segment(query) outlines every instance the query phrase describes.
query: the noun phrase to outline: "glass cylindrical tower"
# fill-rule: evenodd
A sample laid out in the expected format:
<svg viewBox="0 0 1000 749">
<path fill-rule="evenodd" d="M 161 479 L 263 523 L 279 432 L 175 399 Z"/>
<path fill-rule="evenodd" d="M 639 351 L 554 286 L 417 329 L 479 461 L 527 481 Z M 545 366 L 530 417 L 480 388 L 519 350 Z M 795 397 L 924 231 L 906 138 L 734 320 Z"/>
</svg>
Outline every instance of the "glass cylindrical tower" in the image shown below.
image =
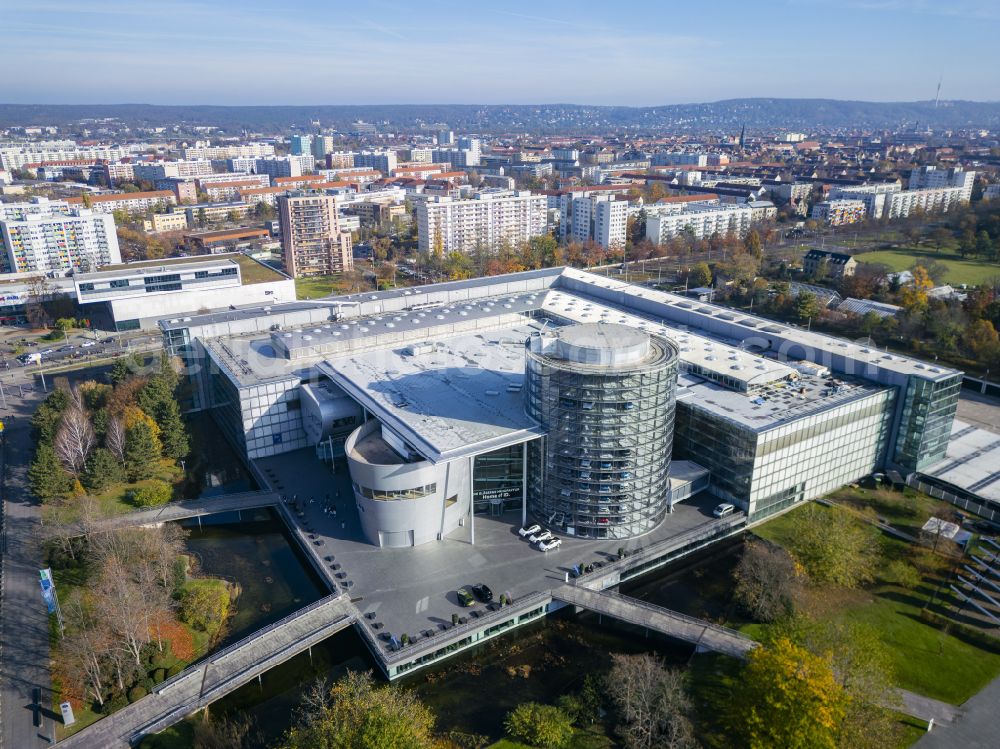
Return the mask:
<svg viewBox="0 0 1000 749">
<path fill-rule="evenodd" d="M 548 430 L 546 436 L 529 444 L 528 472 L 529 510 L 548 527 L 570 535 L 592 538 L 628 538 L 652 531 L 665 517 L 669 496 L 668 478 L 673 435 L 678 354 L 676 346 L 665 338 L 617 324 L 584 323 L 533 336 L 526 343 L 526 412 Z"/>
</svg>

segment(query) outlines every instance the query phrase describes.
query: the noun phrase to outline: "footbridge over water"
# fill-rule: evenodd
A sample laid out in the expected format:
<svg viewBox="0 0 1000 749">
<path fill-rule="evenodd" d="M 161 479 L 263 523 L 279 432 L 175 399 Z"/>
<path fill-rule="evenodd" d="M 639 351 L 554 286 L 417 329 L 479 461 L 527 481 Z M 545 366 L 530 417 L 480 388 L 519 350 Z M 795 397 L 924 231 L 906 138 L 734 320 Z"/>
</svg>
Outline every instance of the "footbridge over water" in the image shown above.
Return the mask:
<svg viewBox="0 0 1000 749">
<path fill-rule="evenodd" d="M 322 599 L 216 653 L 157 686 L 152 693 L 60 742 L 58 746 L 76 749 L 110 749 L 134 745 L 143 737 L 163 730 L 258 677 L 268 670 L 311 648 L 336 633 L 354 624 L 358 617 L 357 611 L 347 596 L 336 594 Z"/>
<path fill-rule="evenodd" d="M 81 523 L 76 523 L 79 535 L 95 532 L 108 531 L 130 527 L 149 526 L 219 513 L 236 512 L 264 507 L 275 507 L 281 504 L 280 494 L 268 491 L 255 491 L 173 502 L 153 508 L 132 511 L 123 514 L 94 521 L 86 527 Z"/>
<path fill-rule="evenodd" d="M 737 631 L 607 590 L 599 591 L 576 585 L 564 585 L 552 590 L 551 594 L 553 599 L 691 643 L 700 649 L 713 651 L 742 659 L 757 644 L 750 638 Z"/>
</svg>

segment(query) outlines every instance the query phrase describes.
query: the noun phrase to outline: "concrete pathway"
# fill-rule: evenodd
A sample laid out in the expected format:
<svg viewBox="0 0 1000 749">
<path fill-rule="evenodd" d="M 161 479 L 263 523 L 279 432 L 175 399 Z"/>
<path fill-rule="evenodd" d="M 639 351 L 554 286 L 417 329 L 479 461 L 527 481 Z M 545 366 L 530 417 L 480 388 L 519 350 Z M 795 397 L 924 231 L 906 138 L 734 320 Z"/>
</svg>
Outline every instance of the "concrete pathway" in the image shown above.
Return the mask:
<svg viewBox="0 0 1000 749">
<path fill-rule="evenodd" d="M 898 692 L 902 701 L 902 706 L 898 709 L 902 712 L 913 717 L 926 721 L 933 719 L 936 724 L 951 724 L 962 716 L 962 708 L 908 691 L 900 689 Z"/>
<path fill-rule="evenodd" d="M 959 713 L 950 724 L 939 724 L 936 719 L 934 729 L 914 744 L 912 749 L 996 749 L 1000 744 L 1000 723 L 997 719 L 997 713 L 1000 708 L 1000 676 L 962 705 Z"/>
</svg>

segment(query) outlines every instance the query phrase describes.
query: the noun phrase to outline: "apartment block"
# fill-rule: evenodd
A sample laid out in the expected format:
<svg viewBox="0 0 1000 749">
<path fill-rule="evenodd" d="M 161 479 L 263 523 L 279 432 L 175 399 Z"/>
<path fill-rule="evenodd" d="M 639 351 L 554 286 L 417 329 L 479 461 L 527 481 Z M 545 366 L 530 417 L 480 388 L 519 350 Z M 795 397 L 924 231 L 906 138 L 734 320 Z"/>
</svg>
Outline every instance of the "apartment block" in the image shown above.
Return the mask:
<svg viewBox="0 0 1000 749">
<path fill-rule="evenodd" d="M 312 154 L 312 146 L 313 136 L 309 134 L 297 134 L 290 137 L 290 154 L 298 156 Z"/>
<path fill-rule="evenodd" d="M 933 166 L 923 166 L 911 172 L 908 186 L 910 190 L 917 190 L 955 187 L 960 189 L 959 202 L 970 202 L 976 171 L 966 171 L 959 167 L 943 169 Z"/>
<path fill-rule="evenodd" d="M 0 232 L 4 253 L 4 272 L 26 273 L 35 272 L 65 275 L 72 272 L 91 269 L 103 264 L 122 262 L 113 217 L 62 201 L 46 201 L 38 198 L 34 203 L 6 205 L 0 216 Z"/>
<path fill-rule="evenodd" d="M 135 179 L 154 181 L 159 179 L 170 178 L 194 177 L 210 175 L 214 172 L 211 161 L 206 159 L 163 162 L 138 162 L 133 164 L 133 173 Z"/>
<path fill-rule="evenodd" d="M 835 200 L 825 201 L 812 206 L 811 218 L 821 221 L 831 226 L 838 226 L 860 222 L 865 218 L 867 211 L 865 201 L 857 199 L 840 198 Z"/>
<path fill-rule="evenodd" d="M 458 200 L 445 196 L 437 196 L 418 205 L 416 209 L 420 250 L 424 252 L 470 252 L 479 247 L 495 249 L 505 242 L 517 246 L 533 237 L 545 234 L 547 199 L 544 195 L 534 195 L 527 191 L 477 193 L 472 199 Z"/>
<path fill-rule="evenodd" d="M 660 244 L 672 238 L 688 232 L 696 239 L 706 239 L 716 234 L 723 236 L 731 232 L 741 236 L 745 235 L 752 223 L 753 208 L 745 204 L 725 204 L 713 205 L 702 203 L 676 204 L 676 210 L 647 217 L 646 238 L 656 244 Z"/>
<path fill-rule="evenodd" d="M 390 174 L 396 169 L 398 161 L 396 151 L 387 151 L 371 152 L 365 151 L 354 155 L 354 167 L 369 167 L 381 172 L 386 175 Z"/>
<path fill-rule="evenodd" d="M 89 208 L 95 213 L 112 213 L 119 210 L 129 213 L 143 213 L 153 210 L 163 210 L 178 203 L 174 192 L 166 190 L 144 192 L 122 193 L 88 196 Z M 66 202 L 71 204 L 84 205 L 84 198 L 69 198 Z"/>
<path fill-rule="evenodd" d="M 288 274 L 293 277 L 344 272 L 353 268 L 353 259 L 350 233 L 339 226 L 336 201 L 333 196 L 311 193 L 294 193 L 278 198 L 279 214 L 285 267 Z"/>
<path fill-rule="evenodd" d="M 606 194 L 597 194 L 584 197 L 575 197 L 572 202 L 571 223 L 569 235 L 572 241 L 581 243 L 592 240 L 605 248 L 623 248 L 626 240 L 626 228 L 628 212 L 628 203 L 624 200 L 617 200 Z"/>
<path fill-rule="evenodd" d="M 261 143 L 220 146 L 198 146 L 184 149 L 184 159 L 209 159 L 220 160 L 244 158 L 250 158 L 254 159 L 274 157 L 275 152 L 273 144 Z"/>
</svg>

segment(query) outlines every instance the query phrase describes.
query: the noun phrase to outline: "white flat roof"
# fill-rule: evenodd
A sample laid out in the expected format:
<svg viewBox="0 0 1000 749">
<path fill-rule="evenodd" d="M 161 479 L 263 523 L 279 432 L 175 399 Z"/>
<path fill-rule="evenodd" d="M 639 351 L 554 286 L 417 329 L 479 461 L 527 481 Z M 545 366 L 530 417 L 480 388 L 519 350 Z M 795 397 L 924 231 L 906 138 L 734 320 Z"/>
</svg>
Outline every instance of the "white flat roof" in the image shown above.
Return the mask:
<svg viewBox="0 0 1000 749">
<path fill-rule="evenodd" d="M 526 415 L 523 404 L 524 364 L 524 341 L 541 325 L 525 319 L 525 324 L 478 334 L 461 335 L 437 341 L 423 353 L 409 354 L 406 345 L 328 359 L 316 367 L 407 442 L 426 459 L 437 462 L 476 454 L 525 441 L 545 432 Z"/>
</svg>

